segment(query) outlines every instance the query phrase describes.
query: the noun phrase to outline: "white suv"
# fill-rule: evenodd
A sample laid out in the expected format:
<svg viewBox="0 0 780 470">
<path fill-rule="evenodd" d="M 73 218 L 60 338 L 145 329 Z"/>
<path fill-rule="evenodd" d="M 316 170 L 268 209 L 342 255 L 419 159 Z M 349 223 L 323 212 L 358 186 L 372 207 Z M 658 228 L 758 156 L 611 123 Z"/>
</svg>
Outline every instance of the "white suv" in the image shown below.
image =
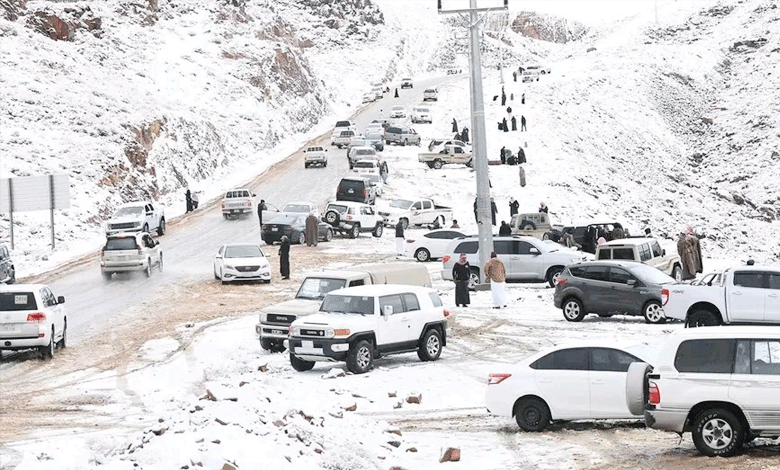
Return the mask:
<svg viewBox="0 0 780 470">
<path fill-rule="evenodd" d="M 352 238 L 357 238 L 361 232 L 371 232 L 374 237 L 381 237 L 383 232 L 383 217 L 376 213 L 373 206 L 357 202 L 346 201 L 330 202 L 326 208 L 322 220 L 332 226 L 334 231 L 343 235 L 347 234 Z"/>
<path fill-rule="evenodd" d="M 738 452 L 742 445 L 756 437 L 780 437 L 780 401 L 777 394 L 780 389 L 780 329 L 752 326 L 732 326 L 685 329 L 670 337 L 662 348 L 654 369 L 643 363 L 631 364 L 626 380 L 626 402 L 633 415 L 644 415 L 646 425 L 651 428 L 682 433 L 690 431 L 696 448 L 706 456 L 730 456 Z"/>
<path fill-rule="evenodd" d="M 433 88 L 429 88 L 424 91 L 423 97 L 423 101 L 437 101 L 438 99 L 438 93 L 437 89 Z"/>
<path fill-rule="evenodd" d="M 625 238 L 612 240 L 596 247 L 595 260 L 617 260 L 641 262 L 654 267 L 672 277 L 678 282 L 682 282 L 682 270 L 680 256 L 675 252 L 668 252 L 661 246 L 656 238 Z"/>
<path fill-rule="evenodd" d="M 308 147 L 304 152 L 304 160 L 305 168 L 308 168 L 313 165 L 319 165 L 323 167 L 327 167 L 328 161 L 327 153 L 326 155 L 327 150 L 320 146 L 314 146 L 312 147 Z"/>
<path fill-rule="evenodd" d="M 108 236 L 101 253 L 101 271 L 105 280 L 109 281 L 114 273 L 119 272 L 144 271 L 147 277 L 151 276 L 153 267 L 157 266 L 161 272 L 163 268 L 163 254 L 158 242 L 152 238 L 150 234 L 146 232 L 138 233 L 122 233 Z"/>
<path fill-rule="evenodd" d="M 0 351 L 5 350 L 38 349 L 43 359 L 53 357 L 56 347 L 65 348 L 67 333 L 67 313 L 62 305 L 65 301 L 63 296 L 55 297 L 50 288 L 46 285 L 34 284 L 15 284 L 11 285 L 0 285 Z"/>
<path fill-rule="evenodd" d="M 336 140 L 341 135 L 342 131 L 350 131 L 355 132 L 356 128 L 354 124 L 351 120 L 345 120 L 341 121 L 337 121 L 337 122 L 331 135 L 331 145 L 337 145 Z"/>
<path fill-rule="evenodd" d="M 365 285 L 331 291 L 324 297 L 318 313 L 295 321 L 291 324 L 288 345 L 291 364 L 295 370 L 302 371 L 311 370 L 317 361 L 338 362 L 345 361 L 349 371 L 356 374 L 365 373 L 372 368 L 374 359 L 386 355 L 416 351 L 421 361 L 433 361 L 438 359 L 446 343 L 448 311 L 444 309 L 438 293 L 432 289 L 418 286 L 385 284 L 387 285 Z"/>
</svg>

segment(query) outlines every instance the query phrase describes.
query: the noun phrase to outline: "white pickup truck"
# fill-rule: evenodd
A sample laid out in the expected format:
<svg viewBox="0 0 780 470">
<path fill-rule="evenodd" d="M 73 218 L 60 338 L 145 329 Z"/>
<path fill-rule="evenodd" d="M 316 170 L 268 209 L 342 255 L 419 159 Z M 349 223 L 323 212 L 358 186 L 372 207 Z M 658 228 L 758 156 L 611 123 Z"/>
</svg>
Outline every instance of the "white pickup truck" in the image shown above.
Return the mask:
<svg viewBox="0 0 780 470">
<path fill-rule="evenodd" d="M 740 323 L 780 323 L 780 268 L 763 267 L 748 265 L 707 274 L 702 279 L 689 284 L 681 283 L 662 285 L 662 302 L 666 318 L 682 320 L 690 327 Z"/>
<path fill-rule="evenodd" d="M 124 204 L 118 208 L 106 225 L 106 236 L 123 232 L 149 232 L 156 231 L 158 236 L 162 236 L 165 232 L 166 224 L 164 210 L 156 204 L 149 201 L 138 201 Z"/>
<path fill-rule="evenodd" d="M 254 212 L 254 198 L 257 196 L 248 189 L 240 188 L 225 192 L 221 206 L 223 217 L 226 219 L 234 215 L 240 216 L 250 214 Z"/>
<path fill-rule="evenodd" d="M 418 160 L 423 163 L 427 164 L 431 169 L 441 169 L 444 164 L 463 164 L 469 167 L 473 167 L 473 160 L 472 153 L 466 151 L 464 147 L 456 145 L 446 145 L 445 148 L 438 152 L 424 152 L 418 154 Z"/>
<path fill-rule="evenodd" d="M 385 226 L 395 226 L 400 220 L 405 228 L 411 225 L 422 226 L 429 226 L 435 228 L 444 227 L 447 221 L 452 220 L 453 215 L 452 208 L 438 205 L 436 205 L 432 199 L 394 199 L 389 206 L 379 211 L 379 213 L 384 219 Z"/>
</svg>

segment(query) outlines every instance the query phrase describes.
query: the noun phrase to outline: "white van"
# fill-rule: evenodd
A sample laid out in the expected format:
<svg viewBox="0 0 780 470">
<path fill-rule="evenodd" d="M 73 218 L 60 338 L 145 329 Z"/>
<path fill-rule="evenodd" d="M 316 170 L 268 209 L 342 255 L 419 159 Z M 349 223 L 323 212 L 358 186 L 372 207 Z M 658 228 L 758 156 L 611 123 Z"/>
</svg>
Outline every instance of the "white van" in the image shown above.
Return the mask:
<svg viewBox="0 0 780 470">
<path fill-rule="evenodd" d="M 426 106 L 417 106 L 412 109 L 411 119 L 413 123 L 432 123 L 431 109 Z"/>
</svg>

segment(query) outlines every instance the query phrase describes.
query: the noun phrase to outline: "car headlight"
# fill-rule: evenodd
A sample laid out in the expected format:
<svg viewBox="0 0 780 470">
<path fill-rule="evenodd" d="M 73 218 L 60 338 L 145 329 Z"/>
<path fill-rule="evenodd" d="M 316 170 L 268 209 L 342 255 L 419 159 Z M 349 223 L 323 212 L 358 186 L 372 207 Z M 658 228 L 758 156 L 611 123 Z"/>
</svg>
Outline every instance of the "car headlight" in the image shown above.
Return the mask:
<svg viewBox="0 0 780 470">
<path fill-rule="evenodd" d="M 228 269 L 233 270 L 235 269 L 234 266 L 230 265 L 225 265 L 225 268 Z"/>
<path fill-rule="evenodd" d="M 570 259 L 570 263 L 578 263 L 582 261 L 583 259 L 580 257 L 575 257 L 577 258 L 572 258 Z"/>
<path fill-rule="evenodd" d="M 299 327 L 292 327 L 294 328 L 290 328 L 290 335 L 293 336 L 301 336 L 301 328 Z"/>
<path fill-rule="evenodd" d="M 325 330 L 325 338 L 341 338 L 350 336 L 351 332 L 349 329 L 339 328 L 329 328 Z"/>
</svg>

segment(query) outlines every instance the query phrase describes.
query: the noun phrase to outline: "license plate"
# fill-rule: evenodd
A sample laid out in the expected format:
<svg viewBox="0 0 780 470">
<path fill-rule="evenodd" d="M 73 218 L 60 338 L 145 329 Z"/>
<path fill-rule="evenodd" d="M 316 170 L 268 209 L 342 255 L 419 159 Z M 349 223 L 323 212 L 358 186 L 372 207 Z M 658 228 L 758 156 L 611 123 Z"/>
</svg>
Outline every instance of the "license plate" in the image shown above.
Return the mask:
<svg viewBox="0 0 780 470">
<path fill-rule="evenodd" d="M 272 226 L 271 231 L 278 231 L 278 228 L 277 227 L 273 227 Z"/>
<path fill-rule="evenodd" d="M 302 343 L 302 347 L 305 348 L 312 349 L 313 347 L 313 341 L 303 340 Z"/>
<path fill-rule="evenodd" d="M 15 328 L 16 327 L 12 324 L 2 324 L 1 326 L 2 331 L 13 331 Z"/>
<path fill-rule="evenodd" d="M 270 330 L 271 334 L 273 334 L 282 335 L 286 333 L 281 330 Z"/>
</svg>

